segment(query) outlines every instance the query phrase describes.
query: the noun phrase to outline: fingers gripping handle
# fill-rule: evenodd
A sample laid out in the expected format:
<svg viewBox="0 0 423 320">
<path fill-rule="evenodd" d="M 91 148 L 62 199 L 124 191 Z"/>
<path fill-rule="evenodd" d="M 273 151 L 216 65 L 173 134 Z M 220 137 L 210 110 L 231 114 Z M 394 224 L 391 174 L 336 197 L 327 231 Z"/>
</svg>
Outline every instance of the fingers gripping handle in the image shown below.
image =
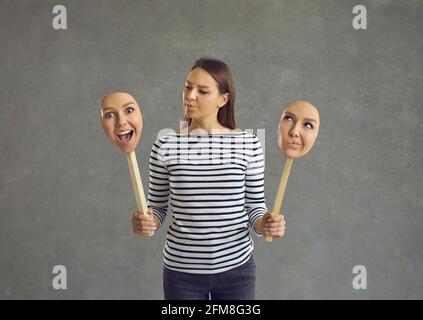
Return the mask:
<svg viewBox="0 0 423 320">
<path fill-rule="evenodd" d="M 147 214 L 147 210 L 148 210 L 143 187 L 140 175 L 136 157 L 135 151 L 125 155 L 127 159 L 131 178 L 132 184 L 135 195 L 138 210 L 143 214 Z"/>
<path fill-rule="evenodd" d="M 287 159 L 284 166 L 283 172 L 279 185 L 272 213 L 273 216 L 276 216 L 280 214 L 280 211 L 282 203 L 290 172 L 292 166 L 293 160 L 292 158 L 287 158 Z M 266 241 L 271 242 L 273 238 L 272 236 L 266 236 Z"/>
</svg>

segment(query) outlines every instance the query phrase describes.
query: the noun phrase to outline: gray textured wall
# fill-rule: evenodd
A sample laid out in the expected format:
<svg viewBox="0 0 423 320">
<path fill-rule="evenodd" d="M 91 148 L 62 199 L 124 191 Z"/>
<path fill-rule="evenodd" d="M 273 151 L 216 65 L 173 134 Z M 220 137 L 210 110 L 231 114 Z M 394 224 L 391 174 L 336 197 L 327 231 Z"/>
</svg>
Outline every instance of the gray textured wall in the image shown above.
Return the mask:
<svg viewBox="0 0 423 320">
<path fill-rule="evenodd" d="M 142 141 L 136 150 L 145 188 L 148 180 L 148 159 L 152 144 L 162 128 L 175 128 L 182 113 L 181 91 L 190 65 L 200 56 L 211 56 L 227 61 L 234 75 L 238 92 L 236 115 L 238 127 L 245 129 L 265 129 L 266 171 L 265 188 L 268 207 L 272 206 L 284 160 L 279 153 L 276 140 L 278 119 L 283 106 L 297 98 L 309 99 L 319 107 L 322 122 L 317 144 L 307 157 L 294 162 L 283 206 L 287 222 L 286 237 L 270 244 L 256 238 L 257 299 L 423 299 L 422 158 L 423 2 L 419 0 L 397 1 L 380 0 L 366 1 L 305 0 L 245 1 L 0 1 L 0 214 L 0 299 L 162 299 L 162 269 L 161 254 L 165 233 L 163 228 L 154 238 L 142 239 L 131 234 L 129 214 L 136 207 L 125 157 L 104 137 L 99 121 L 99 98 L 112 89 L 130 91 L 141 104 L 145 122 Z M 361 3 L 367 7 L 368 30 L 354 30 L 352 7 Z M 60 264 L 67 267 L 68 290 L 54 290 L 52 267 Z M 52 8 L 57 4 L 66 5 L 68 30 L 54 30 Z M 354 265 L 364 265 L 367 269 L 367 290 L 355 290 L 352 285 Z"/>
</svg>

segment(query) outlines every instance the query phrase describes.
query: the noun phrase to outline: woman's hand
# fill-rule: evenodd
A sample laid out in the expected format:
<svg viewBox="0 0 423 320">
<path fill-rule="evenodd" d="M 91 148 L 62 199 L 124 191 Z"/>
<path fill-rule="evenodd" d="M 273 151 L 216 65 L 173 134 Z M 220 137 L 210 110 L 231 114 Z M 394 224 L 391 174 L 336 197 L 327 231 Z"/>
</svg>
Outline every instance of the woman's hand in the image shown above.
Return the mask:
<svg viewBox="0 0 423 320">
<path fill-rule="evenodd" d="M 160 224 L 160 221 L 154 216 L 151 208 L 148 208 L 148 210 L 147 214 L 142 214 L 138 211 L 132 213 L 132 217 L 131 219 L 133 232 L 138 235 L 145 236 L 150 236 L 154 235 L 155 232 Z"/>
<path fill-rule="evenodd" d="M 284 216 L 280 214 L 272 217 L 272 212 L 267 212 L 265 215 L 257 220 L 254 227 L 256 231 L 264 237 L 268 236 L 272 236 L 274 238 L 280 238 L 284 235 L 285 231 L 285 221 Z"/>
</svg>

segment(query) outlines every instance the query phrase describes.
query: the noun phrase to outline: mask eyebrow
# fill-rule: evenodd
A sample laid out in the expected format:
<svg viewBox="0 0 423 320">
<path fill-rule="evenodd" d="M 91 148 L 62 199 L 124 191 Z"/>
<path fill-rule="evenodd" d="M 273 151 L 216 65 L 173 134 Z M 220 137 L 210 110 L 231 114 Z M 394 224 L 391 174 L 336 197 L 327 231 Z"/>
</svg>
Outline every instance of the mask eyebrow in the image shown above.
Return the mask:
<svg viewBox="0 0 423 320">
<path fill-rule="evenodd" d="M 133 105 L 136 104 L 132 101 L 131 101 L 129 102 L 128 102 L 122 105 L 121 108 L 124 108 L 129 105 Z"/>
<path fill-rule="evenodd" d="M 103 112 L 107 112 L 105 111 L 110 110 L 112 111 L 116 109 L 115 108 L 110 106 L 108 106 L 101 108 L 102 113 Z M 124 103 L 121 107 L 122 109 L 129 105 L 133 105 L 136 104 L 132 101 L 131 101 Z"/>
<path fill-rule="evenodd" d="M 296 119 L 298 118 L 292 113 L 288 111 L 284 111 L 283 114 L 284 116 L 285 114 L 291 116 Z M 304 118 L 303 121 L 313 122 L 317 124 L 317 121 L 311 118 Z"/>
</svg>

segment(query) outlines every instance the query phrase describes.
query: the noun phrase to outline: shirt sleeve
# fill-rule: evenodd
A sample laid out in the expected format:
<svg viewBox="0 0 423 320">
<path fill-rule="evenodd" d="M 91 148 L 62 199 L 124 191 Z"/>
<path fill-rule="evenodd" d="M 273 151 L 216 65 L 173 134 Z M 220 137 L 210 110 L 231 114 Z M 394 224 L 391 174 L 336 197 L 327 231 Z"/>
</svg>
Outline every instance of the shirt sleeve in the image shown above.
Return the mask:
<svg viewBox="0 0 423 320">
<path fill-rule="evenodd" d="M 152 208 L 153 213 L 162 224 L 166 218 L 168 205 L 169 193 L 169 173 L 164 161 L 164 153 L 162 148 L 163 142 L 160 138 L 153 144 L 150 156 L 149 169 L 149 180 L 148 199 L 147 204 L 149 208 Z"/>
<path fill-rule="evenodd" d="M 254 230 L 254 223 L 267 212 L 266 202 L 264 192 L 264 170 L 265 166 L 263 150 L 259 139 L 255 136 L 253 143 L 253 150 L 248 163 L 245 176 L 245 207 L 248 215 L 250 226 L 258 236 L 262 236 Z"/>
</svg>

